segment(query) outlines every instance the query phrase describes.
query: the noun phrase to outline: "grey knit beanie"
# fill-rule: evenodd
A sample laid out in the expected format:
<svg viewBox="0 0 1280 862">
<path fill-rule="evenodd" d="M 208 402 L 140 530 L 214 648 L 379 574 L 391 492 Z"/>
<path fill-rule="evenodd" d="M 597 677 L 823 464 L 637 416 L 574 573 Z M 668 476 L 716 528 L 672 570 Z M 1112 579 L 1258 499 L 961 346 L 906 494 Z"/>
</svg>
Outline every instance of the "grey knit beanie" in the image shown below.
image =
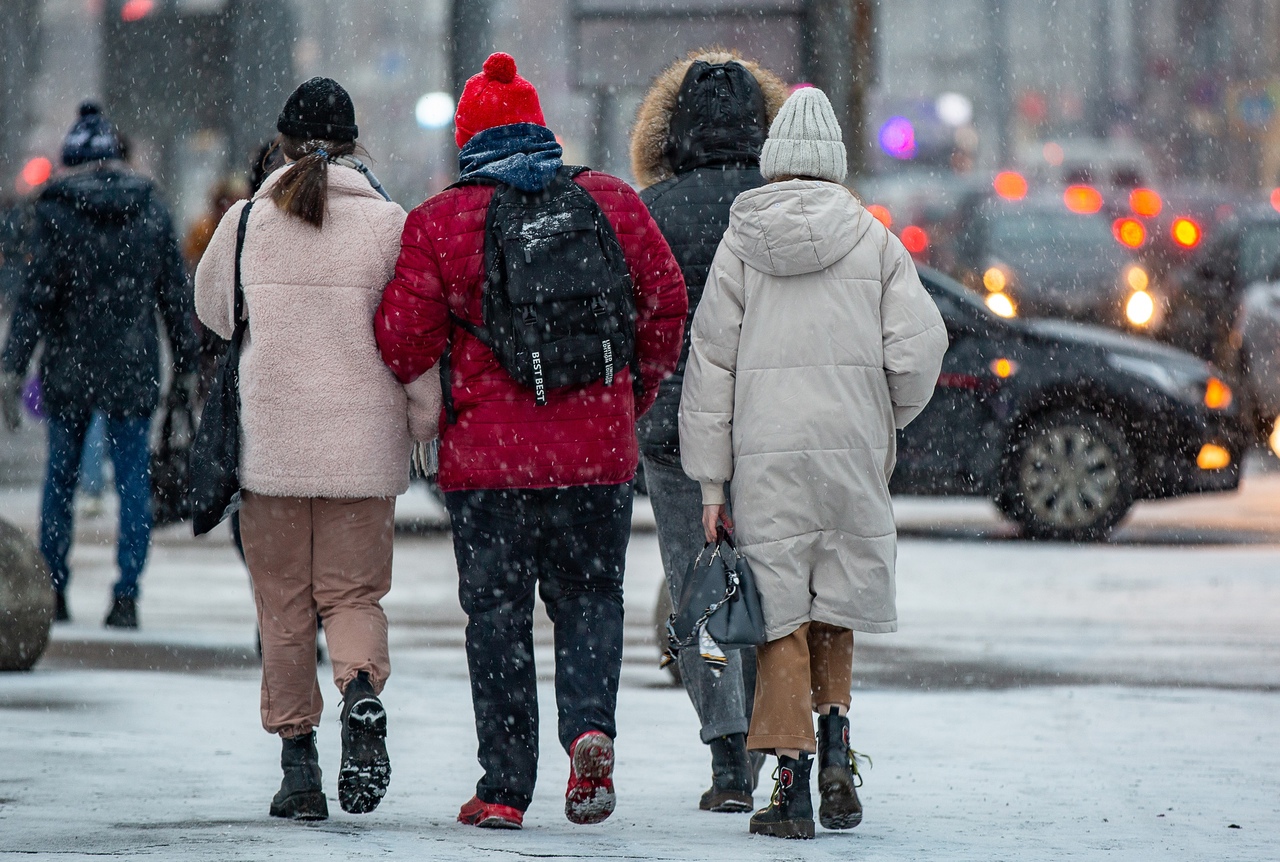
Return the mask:
<svg viewBox="0 0 1280 862">
<path fill-rule="evenodd" d="M 792 175 L 818 178 L 842 184 L 847 175 L 847 157 L 840 128 L 833 109 L 825 93 L 815 87 L 806 87 L 795 92 L 786 100 L 771 126 L 762 151 L 760 170 L 766 180 Z"/>
</svg>

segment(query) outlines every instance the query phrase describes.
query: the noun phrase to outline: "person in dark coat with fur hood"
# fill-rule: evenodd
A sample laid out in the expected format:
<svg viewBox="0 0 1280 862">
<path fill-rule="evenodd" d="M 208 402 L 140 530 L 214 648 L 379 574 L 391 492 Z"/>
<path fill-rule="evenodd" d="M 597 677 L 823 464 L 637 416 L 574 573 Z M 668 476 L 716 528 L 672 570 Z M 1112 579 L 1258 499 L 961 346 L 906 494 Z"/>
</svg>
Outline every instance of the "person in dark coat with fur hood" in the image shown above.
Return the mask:
<svg viewBox="0 0 1280 862">
<path fill-rule="evenodd" d="M 689 563 L 703 547 L 702 502 L 698 483 L 687 477 L 681 466 L 677 418 L 689 348 L 689 330 L 714 256 L 729 221 L 730 206 L 739 194 L 764 184 L 758 165 L 769 125 L 788 96 L 788 88 L 775 74 L 733 53 L 702 49 L 671 65 L 655 80 L 639 110 L 631 142 L 631 164 L 644 201 L 667 240 L 683 272 L 689 299 L 688 322 L 677 372 L 662 383 L 653 409 L 641 420 L 638 430 L 644 473 L 657 524 L 660 549 L 673 604 L 678 598 Z M 722 674 L 717 677 L 695 650 L 683 650 L 678 657 L 682 680 L 701 722 L 701 738 L 712 750 L 712 786 L 700 797 L 703 811 L 750 812 L 760 761 L 750 760 L 745 743 L 756 674 L 753 651 L 731 652 Z"/>
<path fill-rule="evenodd" d="M 57 591 L 57 619 L 69 619 L 64 593 L 70 577 L 68 557 L 74 533 L 73 500 L 85 438 L 94 410 L 104 413 L 121 510 L 118 549 L 119 578 L 106 625 L 135 629 L 139 578 L 147 558 L 152 527 L 149 428 L 160 397 L 161 353 L 156 311 L 164 318 L 176 385 L 190 389 L 194 382 L 196 343 L 190 323 L 192 299 L 171 217 L 151 182 L 124 166 L 122 138 L 94 102 L 85 102 L 63 144 L 62 163 L 70 170 L 41 190 L 33 206 L 30 267 L 14 311 L 0 371 L 0 398 L 6 424 L 15 430 L 20 420 L 19 401 L 23 378 L 38 345 L 44 343 L 40 367 L 43 404 L 49 420 L 49 461 L 41 508 L 40 544 Z"/>
</svg>

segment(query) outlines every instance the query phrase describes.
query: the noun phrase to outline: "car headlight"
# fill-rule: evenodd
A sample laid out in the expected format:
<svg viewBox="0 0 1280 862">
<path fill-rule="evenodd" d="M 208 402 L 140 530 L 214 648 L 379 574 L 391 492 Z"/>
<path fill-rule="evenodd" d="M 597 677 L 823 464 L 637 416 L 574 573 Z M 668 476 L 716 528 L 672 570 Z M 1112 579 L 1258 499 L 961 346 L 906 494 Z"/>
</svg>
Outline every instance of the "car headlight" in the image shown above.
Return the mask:
<svg viewBox="0 0 1280 862">
<path fill-rule="evenodd" d="M 1175 366 L 1151 360 L 1124 354 L 1108 354 L 1107 361 L 1113 368 L 1137 376 L 1150 383 L 1158 390 L 1183 402 L 1199 405 L 1203 404 L 1207 386 L 1211 378 L 1209 374 L 1199 369 Z"/>
</svg>

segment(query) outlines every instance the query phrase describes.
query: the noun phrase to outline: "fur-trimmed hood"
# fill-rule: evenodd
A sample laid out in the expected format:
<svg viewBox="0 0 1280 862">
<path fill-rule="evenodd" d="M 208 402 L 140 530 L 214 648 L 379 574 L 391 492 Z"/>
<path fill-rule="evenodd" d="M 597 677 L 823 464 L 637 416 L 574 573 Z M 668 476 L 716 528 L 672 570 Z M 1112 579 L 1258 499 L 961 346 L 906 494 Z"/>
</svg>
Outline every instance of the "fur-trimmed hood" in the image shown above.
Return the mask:
<svg viewBox="0 0 1280 862">
<path fill-rule="evenodd" d="M 743 58 L 735 52 L 721 49 L 696 50 L 670 66 L 655 79 L 639 108 L 631 139 L 631 163 L 636 182 L 642 189 L 674 176 L 674 172 L 667 153 L 667 143 L 679 93 L 690 66 L 699 61 L 714 65 L 737 62 L 751 74 L 763 92 L 765 113 L 764 128 L 766 132 L 788 95 L 788 87 L 778 76 L 754 62 Z"/>
</svg>

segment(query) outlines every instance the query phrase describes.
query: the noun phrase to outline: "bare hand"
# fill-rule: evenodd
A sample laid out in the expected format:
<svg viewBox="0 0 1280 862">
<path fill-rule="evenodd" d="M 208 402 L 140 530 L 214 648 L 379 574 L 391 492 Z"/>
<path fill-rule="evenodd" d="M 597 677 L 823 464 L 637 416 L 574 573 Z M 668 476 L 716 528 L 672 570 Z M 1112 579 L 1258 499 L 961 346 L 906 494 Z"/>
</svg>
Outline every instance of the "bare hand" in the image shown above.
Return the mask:
<svg viewBox="0 0 1280 862">
<path fill-rule="evenodd" d="M 722 526 L 727 533 L 733 533 L 733 524 L 727 513 L 726 506 L 722 504 L 703 505 L 702 523 L 707 543 L 714 543 L 717 538 L 718 527 Z"/>
</svg>

